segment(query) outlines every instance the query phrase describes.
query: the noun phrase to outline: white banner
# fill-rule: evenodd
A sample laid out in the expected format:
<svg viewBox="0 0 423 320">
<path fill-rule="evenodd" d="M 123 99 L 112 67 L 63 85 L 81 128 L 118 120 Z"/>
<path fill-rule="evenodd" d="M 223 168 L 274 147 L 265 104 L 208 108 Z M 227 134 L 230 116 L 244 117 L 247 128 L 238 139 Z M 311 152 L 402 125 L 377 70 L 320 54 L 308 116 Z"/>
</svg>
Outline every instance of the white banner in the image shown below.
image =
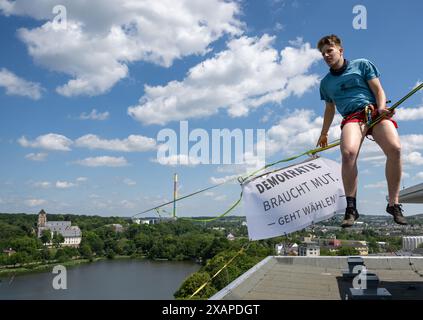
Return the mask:
<svg viewBox="0 0 423 320">
<path fill-rule="evenodd" d="M 249 236 L 250 240 L 259 240 L 288 234 L 305 228 L 313 223 L 331 218 L 336 213 L 345 212 L 346 202 L 341 173 L 341 167 L 337 162 L 322 158 L 318 158 L 272 172 L 253 179 L 243 184 L 243 206 L 246 217 Z"/>
</svg>

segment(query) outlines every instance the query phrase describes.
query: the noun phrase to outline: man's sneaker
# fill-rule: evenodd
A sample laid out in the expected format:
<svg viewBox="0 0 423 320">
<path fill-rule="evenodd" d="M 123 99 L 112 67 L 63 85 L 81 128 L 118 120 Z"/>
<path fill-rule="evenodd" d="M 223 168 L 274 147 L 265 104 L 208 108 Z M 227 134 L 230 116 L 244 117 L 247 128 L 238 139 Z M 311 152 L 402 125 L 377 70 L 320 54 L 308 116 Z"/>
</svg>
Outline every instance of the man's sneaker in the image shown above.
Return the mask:
<svg viewBox="0 0 423 320">
<path fill-rule="evenodd" d="M 359 217 L 359 213 L 358 212 L 355 208 L 349 207 L 347 207 L 345 213 L 344 219 L 341 225 L 342 229 L 343 228 L 351 227 L 354 223 Z"/>
<path fill-rule="evenodd" d="M 386 210 L 386 211 L 394 217 L 394 221 L 398 224 L 403 225 L 407 225 L 407 222 L 404 216 L 403 217 L 403 212 L 402 205 L 400 204 L 394 204 L 394 206 L 389 206 L 389 204 L 388 203 Z"/>
</svg>

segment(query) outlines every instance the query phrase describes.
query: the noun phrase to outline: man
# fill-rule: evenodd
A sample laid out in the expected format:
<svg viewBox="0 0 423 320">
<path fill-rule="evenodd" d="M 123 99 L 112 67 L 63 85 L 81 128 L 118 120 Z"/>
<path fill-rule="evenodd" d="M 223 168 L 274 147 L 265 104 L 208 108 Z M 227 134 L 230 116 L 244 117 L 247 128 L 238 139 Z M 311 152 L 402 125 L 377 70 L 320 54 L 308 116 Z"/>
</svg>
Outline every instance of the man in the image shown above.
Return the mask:
<svg viewBox="0 0 423 320">
<path fill-rule="evenodd" d="M 321 133 L 316 146 L 325 147 L 328 143 L 328 132 L 334 117 L 335 107 L 344 118 L 341 124 L 342 133 L 340 146 L 342 157 L 342 175 L 347 203 L 344 220 L 341 227 L 351 227 L 359 216 L 356 206 L 357 182 L 357 159 L 364 137 L 371 134 L 377 144 L 381 147 L 387 158 L 385 172 L 388 186 L 389 200 L 386 211 L 393 216 L 395 222 L 402 225 L 408 224 L 403 215 L 403 210 L 398 201 L 402 169 L 401 160 L 401 147 L 399 137 L 396 129 L 398 125 L 391 118 L 393 114 L 386 106 L 386 97 L 379 79 L 380 74 L 378 70 L 369 60 L 363 59 L 348 61 L 344 58 L 344 51 L 340 40 L 335 34 L 321 38 L 317 46 L 330 69 L 329 73 L 321 80 L 320 89 L 321 99 L 325 101 L 326 105 Z M 373 119 L 381 114 L 384 118 L 377 124 L 369 129 L 368 125 L 370 121 L 366 116 Z"/>
</svg>

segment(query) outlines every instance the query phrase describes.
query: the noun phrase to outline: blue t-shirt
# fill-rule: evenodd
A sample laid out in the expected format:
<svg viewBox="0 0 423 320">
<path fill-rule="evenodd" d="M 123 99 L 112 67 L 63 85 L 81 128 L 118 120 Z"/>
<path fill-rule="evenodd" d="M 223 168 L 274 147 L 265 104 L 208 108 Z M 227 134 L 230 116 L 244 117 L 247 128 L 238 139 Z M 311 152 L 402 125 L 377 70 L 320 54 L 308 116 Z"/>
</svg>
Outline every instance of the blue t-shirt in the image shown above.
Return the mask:
<svg viewBox="0 0 423 320">
<path fill-rule="evenodd" d="M 357 59 L 349 62 L 349 63 L 346 69 L 341 75 L 337 76 L 328 73 L 322 80 L 320 84 L 320 91 L 321 99 L 335 104 L 338 111 L 342 116 L 345 116 L 363 109 L 367 104 L 375 104 L 376 100 L 367 82 L 369 80 L 380 76 L 380 73 L 373 63 L 366 59 Z"/>
</svg>

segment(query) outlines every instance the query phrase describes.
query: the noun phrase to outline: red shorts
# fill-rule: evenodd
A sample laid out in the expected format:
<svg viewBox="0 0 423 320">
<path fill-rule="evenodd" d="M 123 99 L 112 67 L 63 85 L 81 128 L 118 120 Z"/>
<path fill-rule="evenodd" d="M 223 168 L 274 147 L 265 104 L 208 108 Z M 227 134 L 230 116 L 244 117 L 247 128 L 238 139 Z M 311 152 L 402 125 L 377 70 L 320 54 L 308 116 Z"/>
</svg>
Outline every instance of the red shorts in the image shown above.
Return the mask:
<svg viewBox="0 0 423 320">
<path fill-rule="evenodd" d="M 348 115 L 344 117 L 341 123 L 341 129 L 342 129 L 344 125 L 350 122 L 359 122 L 366 123 L 366 117 L 364 109 L 361 111 L 359 111 Z M 398 125 L 396 121 L 391 118 L 385 118 L 385 119 L 390 121 L 394 124 L 395 128 L 398 128 Z M 376 118 L 378 114 L 376 108 L 374 108 L 375 112 L 372 112 L 372 121 Z M 371 128 L 367 130 L 366 136 L 372 134 L 372 129 L 374 128 Z"/>
</svg>

